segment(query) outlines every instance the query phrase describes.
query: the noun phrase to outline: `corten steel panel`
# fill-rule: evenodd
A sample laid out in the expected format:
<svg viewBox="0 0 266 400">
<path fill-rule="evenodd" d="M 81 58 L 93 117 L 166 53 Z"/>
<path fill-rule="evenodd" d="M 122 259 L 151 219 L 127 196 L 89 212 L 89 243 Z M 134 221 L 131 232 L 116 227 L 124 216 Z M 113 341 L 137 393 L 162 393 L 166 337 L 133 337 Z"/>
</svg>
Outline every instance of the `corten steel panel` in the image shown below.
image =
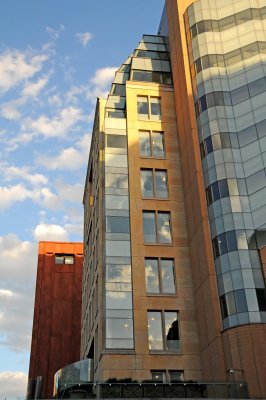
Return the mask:
<svg viewBox="0 0 266 400">
<path fill-rule="evenodd" d="M 36 379 L 38 375 L 43 377 L 43 398 L 51 398 L 53 395 L 53 377 L 56 371 L 68 364 L 79 360 L 80 350 L 81 310 L 82 277 L 83 247 L 83 243 L 67 243 L 39 242 L 39 249 L 36 286 L 31 351 L 29 374 L 29 379 Z M 70 254 L 74 255 L 74 265 L 56 265 L 54 259 L 54 254 Z"/>
</svg>

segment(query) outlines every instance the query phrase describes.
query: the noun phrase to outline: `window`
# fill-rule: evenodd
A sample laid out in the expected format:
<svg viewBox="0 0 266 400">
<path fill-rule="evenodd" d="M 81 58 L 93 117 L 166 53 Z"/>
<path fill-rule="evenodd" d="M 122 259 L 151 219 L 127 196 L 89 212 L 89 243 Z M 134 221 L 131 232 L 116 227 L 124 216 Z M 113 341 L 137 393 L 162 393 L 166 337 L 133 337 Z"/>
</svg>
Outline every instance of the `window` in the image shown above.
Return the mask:
<svg viewBox="0 0 266 400">
<path fill-rule="evenodd" d="M 161 350 L 176 351 L 180 350 L 180 341 L 179 326 L 178 313 L 175 311 L 148 311 L 148 325 L 149 347 L 150 350 Z"/>
<path fill-rule="evenodd" d="M 129 219 L 128 217 L 118 216 L 107 216 L 106 219 L 106 232 L 111 233 L 129 233 Z"/>
<path fill-rule="evenodd" d="M 112 148 L 127 148 L 127 137 L 124 135 L 117 135 L 110 134 L 106 135 L 106 146 Z"/>
<path fill-rule="evenodd" d="M 164 140 L 164 134 L 163 132 L 153 131 L 152 132 L 148 131 L 141 131 L 140 130 L 139 135 L 140 156 L 147 157 L 161 158 L 165 157 Z"/>
<path fill-rule="evenodd" d="M 149 119 L 160 120 L 161 118 L 161 99 L 158 97 L 138 96 L 137 99 L 137 106 L 138 114 L 141 119 Z"/>
<path fill-rule="evenodd" d="M 165 244 L 172 243 L 171 227 L 170 216 L 170 212 L 143 211 L 143 220 L 144 242 L 147 243 L 160 243 Z"/>
<path fill-rule="evenodd" d="M 151 370 L 151 380 L 155 382 L 158 382 L 163 383 L 168 381 L 169 382 L 179 382 L 183 381 L 183 379 L 184 371 L 176 370 L 171 370 L 167 371 L 163 370 Z"/>
<path fill-rule="evenodd" d="M 171 370 L 173 371 L 169 371 L 169 381 L 172 382 L 179 382 L 183 381 L 184 377 L 184 371 L 178 370 Z"/>
<path fill-rule="evenodd" d="M 146 258 L 145 261 L 146 290 L 148 294 L 176 294 L 175 284 L 174 261 L 173 259 Z"/>
<path fill-rule="evenodd" d="M 106 173 L 105 178 L 105 187 L 109 188 L 122 189 L 127 189 L 128 187 L 128 176 L 125 174 L 114 174 Z"/>
<path fill-rule="evenodd" d="M 148 106 L 148 97 L 146 96 L 138 96 L 137 99 L 137 106 L 139 118 L 140 117 L 144 119 L 148 119 L 149 115 Z"/>
<path fill-rule="evenodd" d="M 74 256 L 72 255 L 55 255 L 55 264 L 66 264 L 71 265 L 69 264 L 74 264 Z"/>
<path fill-rule="evenodd" d="M 151 377 L 152 381 L 156 382 L 160 382 L 162 383 L 166 381 L 166 371 L 151 371 Z"/>
<path fill-rule="evenodd" d="M 213 245 L 214 257 L 215 259 L 221 255 L 231 251 L 237 251 L 238 247 L 236 235 L 236 231 L 228 231 L 228 232 L 220 234 L 213 239 Z"/>
<path fill-rule="evenodd" d="M 142 197 L 147 198 L 152 198 L 154 197 L 164 199 L 168 198 L 167 172 L 166 170 L 158 170 L 146 169 L 142 169 L 141 172 L 141 183 Z"/>
<path fill-rule="evenodd" d="M 229 196 L 229 192 L 228 183 L 226 179 L 225 179 L 223 180 L 222 180 L 215 182 L 209 186 L 208 186 L 206 190 L 207 204 L 209 206 L 214 202 L 219 199 L 224 198 Z"/>
</svg>

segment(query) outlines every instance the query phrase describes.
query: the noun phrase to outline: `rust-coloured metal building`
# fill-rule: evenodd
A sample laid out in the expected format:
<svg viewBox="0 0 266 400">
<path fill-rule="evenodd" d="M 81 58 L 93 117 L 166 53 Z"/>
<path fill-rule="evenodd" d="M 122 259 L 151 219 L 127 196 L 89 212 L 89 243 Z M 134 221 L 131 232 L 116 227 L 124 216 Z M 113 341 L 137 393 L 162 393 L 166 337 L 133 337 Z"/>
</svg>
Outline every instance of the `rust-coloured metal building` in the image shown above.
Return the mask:
<svg viewBox="0 0 266 400">
<path fill-rule="evenodd" d="M 72 243 L 40 242 L 39 245 L 37 275 L 31 349 L 29 375 L 28 396 L 31 397 L 37 389 L 39 397 L 41 389 L 41 398 L 52 398 L 53 394 L 53 380 L 55 372 L 64 366 L 79 360 L 80 345 L 81 317 L 81 289 L 82 279 L 83 243 Z"/>
</svg>

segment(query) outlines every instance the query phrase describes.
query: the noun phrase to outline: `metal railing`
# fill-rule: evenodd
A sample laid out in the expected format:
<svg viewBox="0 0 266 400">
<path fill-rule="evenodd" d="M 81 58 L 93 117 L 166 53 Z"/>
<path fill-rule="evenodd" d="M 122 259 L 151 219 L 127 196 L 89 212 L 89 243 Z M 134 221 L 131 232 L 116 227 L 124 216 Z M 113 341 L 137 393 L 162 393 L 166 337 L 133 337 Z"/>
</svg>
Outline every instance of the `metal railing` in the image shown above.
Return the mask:
<svg viewBox="0 0 266 400">
<path fill-rule="evenodd" d="M 55 397 L 59 399 L 74 398 L 91 398 L 114 399 L 145 399 L 158 398 L 162 399 L 177 398 L 189 399 L 194 398 L 225 399 L 249 399 L 248 394 L 247 385 L 243 382 L 229 382 L 225 383 L 215 382 L 170 382 L 166 383 L 152 382 L 126 383 L 116 382 L 112 383 L 94 382 L 81 383 L 73 382 L 68 382 L 65 386 L 60 388 Z"/>
</svg>

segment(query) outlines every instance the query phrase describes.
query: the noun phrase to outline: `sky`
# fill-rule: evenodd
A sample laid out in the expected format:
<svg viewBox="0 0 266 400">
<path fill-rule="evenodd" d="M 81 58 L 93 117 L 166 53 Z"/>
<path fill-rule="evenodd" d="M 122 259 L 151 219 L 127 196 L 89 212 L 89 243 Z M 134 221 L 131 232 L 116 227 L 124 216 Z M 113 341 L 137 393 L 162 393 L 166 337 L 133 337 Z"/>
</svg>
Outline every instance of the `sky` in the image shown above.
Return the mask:
<svg viewBox="0 0 266 400">
<path fill-rule="evenodd" d="M 82 200 L 95 106 L 97 96 L 106 96 L 116 70 L 136 47 L 143 34 L 157 34 L 164 0 L 136 0 L 132 1 L 112 0 L 9 0 L 0 2 L 0 249 L 1 253 L 0 264 L 0 398 L 25 397 L 29 360 L 37 260 L 38 240 L 82 241 L 83 215 Z"/>
</svg>

